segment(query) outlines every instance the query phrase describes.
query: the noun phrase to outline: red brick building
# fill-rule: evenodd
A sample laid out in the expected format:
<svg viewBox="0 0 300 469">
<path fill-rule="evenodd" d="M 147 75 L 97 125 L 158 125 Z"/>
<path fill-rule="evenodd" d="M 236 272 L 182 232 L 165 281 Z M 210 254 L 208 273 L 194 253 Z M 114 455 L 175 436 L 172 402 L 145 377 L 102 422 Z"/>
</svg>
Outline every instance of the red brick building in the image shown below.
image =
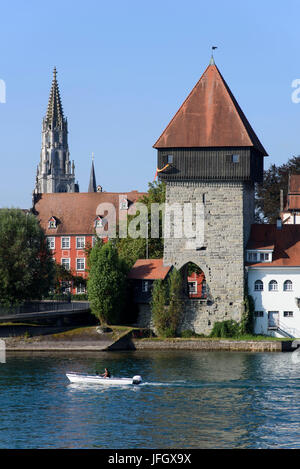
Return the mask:
<svg viewBox="0 0 300 469">
<path fill-rule="evenodd" d="M 47 237 L 48 243 L 56 262 L 62 265 L 74 275 L 87 278 L 87 270 L 86 248 L 93 245 L 98 235 L 105 241 L 120 222 L 127 219 L 127 215 L 136 213 L 134 204 L 146 194 L 135 191 L 119 193 L 102 192 L 80 193 L 63 193 L 39 194 L 36 198 L 33 209 Z M 85 293 L 84 283 L 75 288 L 71 285 L 65 287 L 74 294 Z"/>
</svg>

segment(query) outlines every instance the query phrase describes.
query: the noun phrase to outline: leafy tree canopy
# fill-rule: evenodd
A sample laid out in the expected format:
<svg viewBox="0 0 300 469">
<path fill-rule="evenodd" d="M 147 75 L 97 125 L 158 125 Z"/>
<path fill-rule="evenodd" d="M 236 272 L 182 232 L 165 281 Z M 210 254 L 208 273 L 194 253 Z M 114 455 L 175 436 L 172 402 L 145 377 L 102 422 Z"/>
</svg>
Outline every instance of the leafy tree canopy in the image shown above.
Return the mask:
<svg viewBox="0 0 300 469">
<path fill-rule="evenodd" d="M 106 245 L 99 241 L 95 245 L 90 251 L 89 262 L 89 276 L 87 284 L 88 296 L 92 313 L 98 318 L 101 324 L 115 324 L 119 322 L 125 305 L 126 297 L 126 283 L 127 269 L 123 260 L 119 258 L 117 249 L 110 240 Z"/>
<path fill-rule="evenodd" d="M 285 206 L 287 195 L 289 174 L 300 174 L 300 156 L 290 158 L 284 165 L 276 166 L 275 164 L 271 165 L 269 169 L 264 171 L 264 176 L 263 183 L 257 185 L 256 192 L 256 221 L 261 222 L 276 223 L 276 219 L 279 217 L 280 211 L 280 190 L 283 190 L 283 201 Z"/>
<path fill-rule="evenodd" d="M 39 299 L 48 293 L 49 289 L 53 286 L 54 276 L 54 264 L 51 253 L 47 245 L 44 233 L 34 215 L 30 213 L 26 213 L 19 209 L 0 209 L 0 302 L 7 306 L 21 303 L 26 300 Z"/>
</svg>

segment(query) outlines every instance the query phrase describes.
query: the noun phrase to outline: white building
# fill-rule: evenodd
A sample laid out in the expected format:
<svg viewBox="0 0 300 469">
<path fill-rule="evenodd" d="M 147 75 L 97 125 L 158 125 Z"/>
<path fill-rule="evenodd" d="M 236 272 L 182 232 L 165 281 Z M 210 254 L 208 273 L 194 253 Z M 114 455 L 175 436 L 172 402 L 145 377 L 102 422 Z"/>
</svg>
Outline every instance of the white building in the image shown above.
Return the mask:
<svg viewBox="0 0 300 469">
<path fill-rule="evenodd" d="M 246 259 L 246 268 L 248 272 L 248 292 L 253 297 L 255 306 L 255 322 L 254 333 L 259 334 L 270 335 L 278 337 L 300 337 L 300 225 L 279 225 L 253 225 L 249 242 L 247 246 Z"/>
</svg>

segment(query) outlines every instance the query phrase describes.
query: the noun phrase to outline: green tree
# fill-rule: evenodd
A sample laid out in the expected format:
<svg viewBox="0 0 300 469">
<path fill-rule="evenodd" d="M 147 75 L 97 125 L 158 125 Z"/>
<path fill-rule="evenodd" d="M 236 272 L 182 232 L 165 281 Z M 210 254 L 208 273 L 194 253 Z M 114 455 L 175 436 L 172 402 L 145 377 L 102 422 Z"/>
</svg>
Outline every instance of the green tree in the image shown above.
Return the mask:
<svg viewBox="0 0 300 469">
<path fill-rule="evenodd" d="M 146 258 L 146 244 L 148 240 L 148 257 L 154 259 L 163 257 L 163 239 L 162 234 L 163 216 L 160 210 L 157 230 L 158 228 L 159 238 L 151 238 L 151 204 L 155 203 L 159 205 L 165 203 L 165 192 L 166 188 L 163 182 L 148 183 L 148 194 L 139 200 L 139 202 L 145 204 L 148 210 L 148 239 L 146 242 L 146 238 L 142 237 L 134 239 L 129 236 L 125 238 L 118 238 L 117 243 L 117 247 L 120 257 L 124 259 L 129 269 L 133 266 L 137 259 L 142 258 Z M 127 223 L 129 224 L 134 218 L 140 216 L 138 211 L 136 215 L 128 216 Z"/>
<path fill-rule="evenodd" d="M 8 306 L 21 303 L 27 300 L 38 299 L 47 294 L 49 290 L 53 285 L 54 279 L 54 262 L 50 251 L 48 247 L 44 233 L 34 215 L 30 213 L 26 213 L 19 209 L 2 209 L 0 212 L 0 302 Z"/>
<path fill-rule="evenodd" d="M 284 204 L 285 206 L 288 189 L 288 184 L 289 174 L 300 174 L 300 156 L 290 158 L 284 165 L 276 166 L 275 164 L 271 165 L 269 169 L 264 171 L 263 183 L 256 186 L 256 220 L 262 222 L 275 223 L 280 213 L 280 190 L 283 190 Z"/>
<path fill-rule="evenodd" d="M 153 322 L 157 331 L 159 335 L 164 335 L 165 331 L 169 327 L 168 320 L 167 293 L 166 285 L 164 281 L 160 279 L 154 281 L 153 285 L 151 303 L 151 307 Z"/>
<path fill-rule="evenodd" d="M 181 273 L 174 268 L 173 269 L 169 276 L 167 283 L 162 280 L 156 280 L 154 283 L 152 293 L 151 308 L 153 316 L 153 323 L 159 335 L 166 337 L 172 337 L 176 336 L 182 315 L 183 302 L 182 301 L 182 280 Z"/>
<path fill-rule="evenodd" d="M 117 250 L 110 240 L 108 243 L 104 244 L 97 242 L 90 252 L 89 259 L 89 276 L 87 284 L 88 296 L 92 312 L 99 320 L 101 324 L 114 324 L 119 323 L 126 300 L 126 284 L 127 270 L 124 262 L 119 258 Z"/>
<path fill-rule="evenodd" d="M 174 268 L 173 268 L 171 272 L 168 280 L 169 290 L 169 307 L 168 309 L 170 325 L 169 324 L 171 334 L 174 336 L 176 333 L 179 326 L 182 314 L 182 309 L 183 305 L 182 298 L 182 277 L 180 272 Z"/>
</svg>

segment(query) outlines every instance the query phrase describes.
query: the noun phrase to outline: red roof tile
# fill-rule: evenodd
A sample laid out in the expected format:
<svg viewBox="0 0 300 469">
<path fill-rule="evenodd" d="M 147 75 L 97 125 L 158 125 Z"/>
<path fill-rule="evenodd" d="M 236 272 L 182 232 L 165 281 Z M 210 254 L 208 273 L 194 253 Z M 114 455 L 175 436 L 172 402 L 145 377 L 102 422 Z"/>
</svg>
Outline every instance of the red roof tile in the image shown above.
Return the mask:
<svg viewBox="0 0 300 469">
<path fill-rule="evenodd" d="M 135 191 L 130 192 L 115 193 L 107 192 L 85 193 L 63 193 L 41 194 L 40 198 L 36 203 L 34 208 L 37 213 L 37 217 L 46 235 L 61 235 L 84 234 L 95 234 L 94 222 L 97 215 L 97 209 L 100 203 L 111 203 L 115 206 L 116 212 L 116 218 L 118 222 L 119 210 L 119 196 L 123 195 L 127 195 L 127 199 L 130 207 L 130 201 L 132 204 L 147 194 Z M 53 215 L 57 221 L 57 229 L 48 229 L 48 221 Z"/>
<path fill-rule="evenodd" d="M 264 155 L 268 155 L 266 152 L 231 92 L 216 65 L 209 65 L 196 85 L 186 99 L 162 134 L 154 145 L 154 148 L 209 147 L 254 147 Z"/>
<path fill-rule="evenodd" d="M 149 280 L 164 279 L 167 275 L 171 268 L 171 266 L 163 266 L 163 259 L 138 259 L 129 273 L 128 276 L 129 279 L 134 279 Z"/>
<path fill-rule="evenodd" d="M 246 265 L 265 267 L 274 266 L 300 266 L 300 225 L 282 225 L 282 229 L 277 229 L 276 225 L 260 224 L 252 225 L 251 232 L 248 244 L 246 249 L 267 249 L 266 246 L 274 246 L 273 258 L 272 262 L 249 264 Z"/>
</svg>

